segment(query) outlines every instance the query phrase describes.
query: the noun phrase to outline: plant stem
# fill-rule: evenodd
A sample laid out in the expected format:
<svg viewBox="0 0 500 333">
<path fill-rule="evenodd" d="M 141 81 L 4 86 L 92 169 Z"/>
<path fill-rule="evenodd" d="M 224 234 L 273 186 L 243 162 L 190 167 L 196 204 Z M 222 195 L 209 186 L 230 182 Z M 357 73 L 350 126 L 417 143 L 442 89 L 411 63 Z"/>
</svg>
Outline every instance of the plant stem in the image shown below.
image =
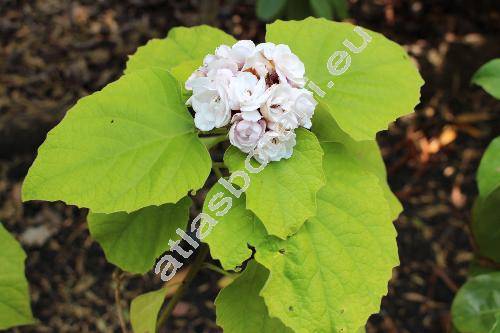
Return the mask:
<svg viewBox="0 0 500 333">
<path fill-rule="evenodd" d="M 212 161 L 212 168 L 218 179 L 219 178 L 223 178 L 223 175 L 220 169 L 223 169 L 221 168 L 227 169 L 227 168 L 223 162 L 220 162 Z"/>
<path fill-rule="evenodd" d="M 203 267 L 201 268 L 205 268 L 213 271 L 226 276 L 231 275 L 231 273 L 226 271 L 223 269 L 217 266 L 207 262 L 206 262 L 202 265 Z"/>
<path fill-rule="evenodd" d="M 176 305 L 183 295 L 196 275 L 203 266 L 204 261 L 207 256 L 209 252 L 209 248 L 206 244 L 202 244 L 200 249 L 184 280 L 178 288 L 173 296 L 165 308 L 160 315 L 157 324 L 157 332 L 162 327 L 171 314 Z"/>
<path fill-rule="evenodd" d="M 212 164 L 213 165 L 219 168 L 228 169 L 226 165 L 225 166 L 224 162 L 219 162 L 213 161 Z"/>
<path fill-rule="evenodd" d="M 128 333 L 127 326 L 124 319 L 121 304 L 121 294 L 120 292 L 122 275 L 117 268 L 113 273 L 112 277 L 114 282 L 115 282 L 115 288 L 114 293 L 116 308 L 117 313 L 121 329 L 123 333 Z"/>
<path fill-rule="evenodd" d="M 222 172 L 221 172 L 219 167 L 215 165 L 212 165 L 212 169 L 217 177 L 219 180 L 219 178 L 223 178 L 223 176 Z"/>
</svg>

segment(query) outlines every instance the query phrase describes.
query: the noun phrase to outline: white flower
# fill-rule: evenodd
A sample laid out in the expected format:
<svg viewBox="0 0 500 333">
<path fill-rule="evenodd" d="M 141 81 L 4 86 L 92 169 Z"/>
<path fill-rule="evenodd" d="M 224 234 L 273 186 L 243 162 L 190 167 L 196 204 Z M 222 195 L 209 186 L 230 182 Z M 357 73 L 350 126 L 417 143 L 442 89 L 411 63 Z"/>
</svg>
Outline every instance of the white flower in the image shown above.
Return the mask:
<svg viewBox="0 0 500 333">
<path fill-rule="evenodd" d="M 273 43 L 262 43 L 256 46 L 255 51 L 252 55 L 248 57 L 243 69 L 253 68 L 259 76 L 263 76 L 272 75 L 275 71 L 278 76 L 281 83 L 288 83 L 294 87 L 302 88 L 305 84 L 305 66 L 300 60 L 290 49 L 287 45 L 281 44 L 276 45 Z"/>
<path fill-rule="evenodd" d="M 237 61 L 230 58 L 223 58 L 216 55 L 207 55 L 204 59 L 204 65 L 200 67 L 190 75 L 185 84 L 185 88 L 190 91 L 197 87 L 203 86 L 206 88 L 214 88 L 210 85 L 215 83 L 215 79 L 220 75 L 222 70 L 224 70 L 224 76 L 228 76 L 225 74 L 229 72 L 231 77 L 238 72 L 239 68 Z"/>
<path fill-rule="evenodd" d="M 255 49 L 255 44 L 250 40 L 240 40 L 232 46 L 230 54 L 231 58 L 235 60 L 238 64 L 241 69 L 245 63 L 246 59 L 252 54 L 254 53 Z"/>
<path fill-rule="evenodd" d="M 187 90 L 193 90 L 193 96 L 203 92 L 206 90 L 214 90 L 218 91 L 219 95 L 227 97 L 228 92 L 229 88 L 229 83 L 234 73 L 230 70 L 225 68 L 221 68 L 221 69 L 210 71 L 207 76 L 199 76 L 199 74 L 195 75 L 197 72 L 193 73 L 189 79 L 186 82 L 185 86 Z M 189 99 L 188 102 L 189 105 Z"/>
<path fill-rule="evenodd" d="M 276 72 L 279 77 L 281 82 L 286 82 L 290 83 L 293 87 L 303 87 L 305 84 L 305 66 L 295 54 L 293 54 L 288 46 L 283 44 L 278 44 L 272 53 L 272 59 L 274 63 Z"/>
<path fill-rule="evenodd" d="M 262 43 L 257 45 L 252 54 L 251 54 L 246 58 L 246 62 L 243 66 L 242 70 L 251 70 L 261 78 L 266 76 L 274 71 L 274 66 L 270 60 L 273 58 L 265 56 L 267 55 L 271 55 L 273 49 L 274 51 L 275 44 L 271 43 Z"/>
<path fill-rule="evenodd" d="M 240 40 L 231 47 L 226 45 L 222 45 L 217 48 L 215 52 L 215 56 L 219 59 L 224 59 L 224 60 L 236 63 L 238 65 L 238 69 L 241 69 L 247 58 L 249 56 L 254 52 L 255 48 L 255 44 L 250 40 Z"/>
<path fill-rule="evenodd" d="M 193 95 L 188 101 L 192 106 L 195 113 L 195 126 L 202 131 L 207 131 L 227 125 L 229 123 L 231 115 L 231 111 L 229 106 L 229 102 L 226 96 L 222 95 L 222 96 L 215 90 L 207 89 L 199 93 Z"/>
<path fill-rule="evenodd" d="M 298 120 L 293 108 L 295 100 L 295 89 L 285 83 L 272 85 L 268 92 L 268 98 L 262 106 L 261 108 L 261 112 L 264 118 L 270 123 L 279 124 L 282 129 L 290 130 L 298 127 Z"/>
<path fill-rule="evenodd" d="M 238 113 L 234 115 L 231 121 L 233 124 L 229 132 L 229 137 L 231 144 L 239 148 L 242 152 L 249 153 L 256 147 L 257 143 L 264 133 L 266 128 L 266 124 L 265 120 L 261 119 L 256 122 L 245 120 L 243 119 L 242 115 Z"/>
<path fill-rule="evenodd" d="M 238 72 L 236 76 L 231 79 L 229 85 L 229 96 L 231 109 L 241 111 L 243 119 L 253 121 L 257 121 L 262 118 L 262 117 L 258 109 L 265 101 L 266 97 L 266 86 L 264 77 L 259 80 L 253 73 L 245 72 Z"/>
<path fill-rule="evenodd" d="M 207 131 L 211 130 L 215 127 L 223 127 L 229 123 L 231 115 L 228 92 L 230 79 L 234 76 L 230 70 L 223 68 L 208 74 L 208 77 L 194 77 L 189 83 L 189 87 L 193 90 L 193 94 L 185 104 L 192 106 L 195 113 L 195 126 L 202 131 Z M 188 82 L 186 82 L 186 87 L 188 86 Z"/>
<path fill-rule="evenodd" d="M 306 89 L 294 89 L 294 103 L 293 110 L 300 126 L 310 129 L 312 125 L 311 119 L 314 113 L 314 111 L 318 103 L 314 98 L 312 92 Z"/>
<path fill-rule="evenodd" d="M 293 152 L 293 148 L 296 143 L 296 134 L 292 131 L 287 131 L 282 133 L 273 131 L 267 131 L 258 142 L 255 150 L 254 151 L 254 158 L 262 164 L 266 164 L 272 161 L 278 161 L 283 158 L 287 159 L 291 157 Z"/>
</svg>

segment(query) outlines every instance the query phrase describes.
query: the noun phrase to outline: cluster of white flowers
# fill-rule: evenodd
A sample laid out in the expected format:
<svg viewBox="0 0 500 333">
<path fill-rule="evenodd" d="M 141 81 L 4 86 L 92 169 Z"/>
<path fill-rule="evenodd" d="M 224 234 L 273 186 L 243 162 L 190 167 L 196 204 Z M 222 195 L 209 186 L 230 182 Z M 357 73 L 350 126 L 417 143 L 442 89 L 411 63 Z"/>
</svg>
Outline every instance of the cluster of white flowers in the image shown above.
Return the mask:
<svg viewBox="0 0 500 333">
<path fill-rule="evenodd" d="M 305 70 L 304 65 L 288 46 L 282 44 L 264 43 L 256 45 L 251 40 L 241 40 L 232 46 L 222 45 L 217 48 L 214 55 L 210 54 L 204 58 L 203 65 L 190 76 L 185 85 L 186 89 L 193 92 L 187 103 L 192 106 L 195 113 L 195 126 L 204 132 L 230 124 L 229 137 L 231 143 L 245 153 L 253 152 L 253 156 L 261 163 L 265 163 L 291 157 L 296 142 L 294 130 L 300 126 L 310 129 L 312 115 L 317 104 L 311 92 L 304 88 L 305 82 Z"/>
</svg>

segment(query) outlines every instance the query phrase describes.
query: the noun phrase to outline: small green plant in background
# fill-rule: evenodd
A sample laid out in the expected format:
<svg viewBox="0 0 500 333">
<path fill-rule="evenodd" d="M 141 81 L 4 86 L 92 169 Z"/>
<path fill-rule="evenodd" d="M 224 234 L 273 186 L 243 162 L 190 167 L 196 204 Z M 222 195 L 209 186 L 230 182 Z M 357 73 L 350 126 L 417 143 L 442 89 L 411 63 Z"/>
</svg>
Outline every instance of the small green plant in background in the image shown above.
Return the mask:
<svg viewBox="0 0 500 333">
<path fill-rule="evenodd" d="M 482 87 L 486 91 L 497 99 L 500 99 L 500 57 L 495 59 L 491 60 L 485 64 L 473 75 L 472 79 L 472 83 L 476 84 Z"/>
<path fill-rule="evenodd" d="M 277 18 L 296 19 L 302 19 L 310 16 L 321 17 L 329 19 L 343 20 L 348 17 L 348 4 L 347 0 L 278 0 L 274 1 L 266 0 L 257 0 L 256 9 L 257 16 L 264 21 L 271 21 Z"/>
<path fill-rule="evenodd" d="M 500 137 L 496 137 L 488 146 L 478 168 L 477 179 L 479 194 L 473 207 L 472 222 L 472 230 L 477 247 L 476 257 L 482 260 L 476 260 L 469 273 L 470 277 L 457 293 L 452 306 L 452 317 L 455 328 L 461 333 L 500 333 L 500 270 L 497 270 L 500 266 Z M 489 93 L 499 99 L 500 95 L 500 59 L 494 59 L 481 67 L 473 77 L 472 82 L 482 87 Z M 486 267 L 481 263 L 487 263 Z"/>
</svg>

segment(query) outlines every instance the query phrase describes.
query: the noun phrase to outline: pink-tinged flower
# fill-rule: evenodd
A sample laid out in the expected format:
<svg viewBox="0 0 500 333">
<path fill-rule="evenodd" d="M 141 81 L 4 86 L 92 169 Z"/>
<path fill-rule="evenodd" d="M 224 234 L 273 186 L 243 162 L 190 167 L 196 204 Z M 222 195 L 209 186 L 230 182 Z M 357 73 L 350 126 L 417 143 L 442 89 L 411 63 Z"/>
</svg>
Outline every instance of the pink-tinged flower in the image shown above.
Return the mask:
<svg viewBox="0 0 500 333">
<path fill-rule="evenodd" d="M 231 144 L 237 147 L 243 152 L 248 153 L 252 151 L 256 147 L 259 140 L 263 135 L 266 129 L 266 122 L 262 119 L 255 122 L 253 121 L 244 120 L 241 114 L 239 113 L 234 115 L 231 121 L 233 124 L 230 129 L 229 133 L 229 137 Z"/>
</svg>

